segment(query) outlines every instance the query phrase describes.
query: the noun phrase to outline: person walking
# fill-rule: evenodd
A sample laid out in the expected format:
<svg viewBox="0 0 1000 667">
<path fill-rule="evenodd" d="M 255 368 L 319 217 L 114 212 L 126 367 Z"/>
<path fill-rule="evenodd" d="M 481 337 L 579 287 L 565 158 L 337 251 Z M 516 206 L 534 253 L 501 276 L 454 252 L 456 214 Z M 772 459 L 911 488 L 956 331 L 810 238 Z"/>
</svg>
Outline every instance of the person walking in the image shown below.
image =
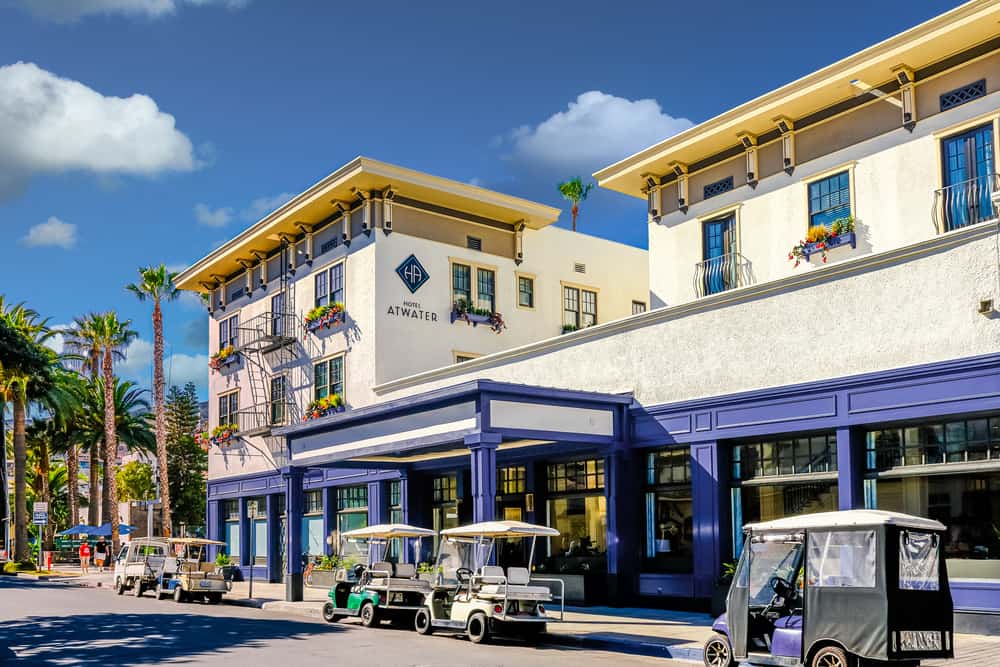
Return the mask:
<svg viewBox="0 0 1000 667">
<path fill-rule="evenodd" d="M 79 554 L 81 569 L 83 574 L 89 574 L 89 564 L 91 556 L 91 548 L 85 536 L 79 547 Z"/>
<path fill-rule="evenodd" d="M 104 536 L 100 536 L 98 543 L 95 545 L 94 554 L 94 560 L 99 572 L 104 572 L 105 564 L 108 561 L 110 553 L 110 545 L 105 540 Z"/>
</svg>

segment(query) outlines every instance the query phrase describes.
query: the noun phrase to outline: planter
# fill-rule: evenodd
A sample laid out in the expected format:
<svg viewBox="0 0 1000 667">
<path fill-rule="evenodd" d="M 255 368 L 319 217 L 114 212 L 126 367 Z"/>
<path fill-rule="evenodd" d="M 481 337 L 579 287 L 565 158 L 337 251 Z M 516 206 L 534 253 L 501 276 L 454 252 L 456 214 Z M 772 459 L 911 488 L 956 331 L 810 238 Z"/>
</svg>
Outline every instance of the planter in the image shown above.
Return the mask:
<svg viewBox="0 0 1000 667">
<path fill-rule="evenodd" d="M 460 314 L 456 311 L 452 311 L 451 316 L 451 323 L 460 320 L 473 325 L 476 326 L 481 323 L 489 324 L 491 319 L 490 315 L 483 315 L 471 313 Z"/>
<path fill-rule="evenodd" d="M 336 570 L 324 570 L 314 569 L 310 575 L 310 580 L 308 583 L 309 587 L 327 589 L 332 588 L 336 581 Z"/>
<path fill-rule="evenodd" d="M 238 352 L 234 352 L 226 357 L 225 359 L 220 360 L 212 358 L 209 362 L 209 366 L 212 371 L 221 371 L 237 365 L 241 358 L 241 354 Z"/>
<path fill-rule="evenodd" d="M 239 566 L 233 565 L 216 568 L 226 581 L 231 581 L 240 582 L 244 580 L 242 572 Z"/>
<path fill-rule="evenodd" d="M 305 416 L 303 417 L 303 421 L 308 421 L 328 416 L 334 414 L 345 412 L 345 406 L 337 406 L 335 407 L 327 408 L 323 410 L 314 410 L 310 412 L 306 412 Z"/>
<path fill-rule="evenodd" d="M 305 329 L 309 332 L 314 334 L 323 329 L 331 329 L 343 325 L 345 322 L 346 313 L 340 310 L 337 314 L 323 317 L 316 320 L 305 323 Z"/>
<path fill-rule="evenodd" d="M 835 236 L 831 236 L 823 241 L 814 243 L 808 243 L 802 246 L 802 253 L 803 257 L 806 261 L 810 261 L 810 255 L 821 254 L 825 251 L 849 244 L 852 248 L 856 248 L 856 233 L 852 231 Z"/>
</svg>

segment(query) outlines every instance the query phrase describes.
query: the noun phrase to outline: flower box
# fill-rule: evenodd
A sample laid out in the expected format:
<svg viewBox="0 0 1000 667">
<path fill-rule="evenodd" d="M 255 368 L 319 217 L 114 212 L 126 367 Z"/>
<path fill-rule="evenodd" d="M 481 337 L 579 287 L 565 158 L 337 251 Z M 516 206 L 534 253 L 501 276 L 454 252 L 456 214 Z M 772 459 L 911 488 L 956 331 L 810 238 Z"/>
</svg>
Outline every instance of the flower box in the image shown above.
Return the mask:
<svg viewBox="0 0 1000 667">
<path fill-rule="evenodd" d="M 828 250 L 849 244 L 852 248 L 856 248 L 856 233 L 852 231 L 835 236 L 830 236 L 823 241 L 815 243 L 807 243 L 802 248 L 802 253 L 803 257 L 806 261 L 810 261 L 810 256 L 823 253 L 825 249 Z"/>
<path fill-rule="evenodd" d="M 212 372 L 217 372 L 237 364 L 240 360 L 241 354 L 231 346 L 229 346 L 210 357 L 208 365 Z"/>
<path fill-rule="evenodd" d="M 303 421 L 307 421 L 339 413 L 346 412 L 346 407 L 342 406 L 336 406 L 323 409 L 319 409 L 307 410 L 303 418 Z"/>
<path fill-rule="evenodd" d="M 461 320 L 473 326 L 476 326 L 481 323 L 486 324 L 490 322 L 491 316 L 482 314 L 470 313 L 469 312 L 463 313 L 453 310 L 451 314 L 451 322 L 454 323 L 456 321 Z"/>
<path fill-rule="evenodd" d="M 462 301 L 457 301 L 453 306 L 450 318 L 451 323 L 461 320 L 474 327 L 481 323 L 486 324 L 497 334 L 501 333 L 506 328 L 506 324 L 501 314 L 497 312 L 487 312 L 483 310 L 473 309 Z"/>
<path fill-rule="evenodd" d="M 314 334 L 322 329 L 329 329 L 344 324 L 346 317 L 346 312 L 343 304 L 338 302 L 334 304 L 321 306 L 315 308 L 307 314 L 304 324 L 306 330 Z"/>
<path fill-rule="evenodd" d="M 342 397 L 338 394 L 333 394 L 310 402 L 306 409 L 303 417 L 303 421 L 308 421 L 337 413 L 344 412 L 345 408 Z"/>
<path fill-rule="evenodd" d="M 239 437 L 238 428 L 237 424 L 224 424 L 216 427 L 211 433 L 205 432 L 195 435 L 195 441 L 203 450 L 208 451 L 209 446 L 213 445 L 222 450 L 230 449 Z"/>
</svg>

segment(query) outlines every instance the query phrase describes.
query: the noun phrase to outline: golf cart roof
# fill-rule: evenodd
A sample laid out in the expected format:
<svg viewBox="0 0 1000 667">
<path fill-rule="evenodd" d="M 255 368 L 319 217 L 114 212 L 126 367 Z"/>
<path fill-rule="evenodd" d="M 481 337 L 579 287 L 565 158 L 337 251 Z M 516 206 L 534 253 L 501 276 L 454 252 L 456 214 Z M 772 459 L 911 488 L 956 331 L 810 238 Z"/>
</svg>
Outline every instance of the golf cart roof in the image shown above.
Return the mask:
<svg viewBox="0 0 1000 667">
<path fill-rule="evenodd" d="M 467 537 L 506 537 L 510 538 L 527 537 L 540 537 L 559 536 L 559 531 L 553 528 L 516 521 L 488 521 L 440 531 L 442 536 L 454 538 Z"/>
<path fill-rule="evenodd" d="M 357 539 L 386 539 L 416 537 L 426 537 L 434 535 L 434 531 L 429 529 L 421 528 L 410 525 L 397 523 L 391 524 L 380 524 L 357 529 L 342 533 L 342 538 Z"/>
<path fill-rule="evenodd" d="M 168 543 L 168 538 L 164 537 L 140 537 L 138 538 L 130 539 L 129 542 L 131 544 L 154 544 L 163 545 Z"/>
<path fill-rule="evenodd" d="M 840 511 L 819 513 L 789 517 L 761 523 L 748 524 L 744 530 L 757 532 L 764 531 L 786 531 L 865 526 L 883 526 L 888 525 L 935 531 L 944 531 L 946 526 L 935 520 L 894 512 L 875 510 L 846 510 Z"/>
<path fill-rule="evenodd" d="M 222 545 L 223 547 L 226 543 L 220 541 L 202 538 L 170 538 L 169 541 L 172 544 L 180 544 L 192 546 L 217 545 Z"/>
</svg>

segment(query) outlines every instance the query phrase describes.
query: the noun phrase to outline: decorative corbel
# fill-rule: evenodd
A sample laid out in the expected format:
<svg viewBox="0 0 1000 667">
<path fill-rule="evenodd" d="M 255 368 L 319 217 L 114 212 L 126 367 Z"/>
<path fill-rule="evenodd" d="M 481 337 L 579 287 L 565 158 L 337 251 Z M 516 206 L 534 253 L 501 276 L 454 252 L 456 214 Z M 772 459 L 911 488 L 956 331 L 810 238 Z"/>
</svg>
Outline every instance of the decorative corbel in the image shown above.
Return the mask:
<svg viewBox="0 0 1000 667">
<path fill-rule="evenodd" d="M 780 133 L 781 139 L 782 161 L 783 170 L 790 175 L 793 173 L 795 166 L 795 139 L 794 124 L 792 119 L 782 116 L 772 119 Z"/>
<path fill-rule="evenodd" d="M 206 291 L 201 294 L 203 299 L 205 299 L 207 303 L 207 310 L 210 315 L 214 310 L 213 297 L 213 293 L 216 287 L 213 283 L 201 281 L 199 284 Z"/>
<path fill-rule="evenodd" d="M 304 236 L 306 252 L 305 253 L 305 261 L 306 265 L 311 267 L 312 265 L 314 253 L 313 238 L 313 228 L 303 223 L 296 223 L 296 227 L 299 231 Z"/>
<path fill-rule="evenodd" d="M 515 255 L 514 257 L 516 265 L 520 265 L 523 261 L 523 233 L 526 226 L 525 222 L 522 220 L 514 224 L 515 238 Z"/>
<path fill-rule="evenodd" d="M 649 173 L 644 173 L 639 176 L 645 181 L 645 186 L 643 190 L 647 198 L 647 210 L 648 222 L 659 222 L 662 216 L 662 201 L 661 181 L 659 176 Z"/>
<path fill-rule="evenodd" d="M 382 226 L 383 232 L 386 236 L 393 231 L 392 224 L 392 207 L 394 198 L 396 194 L 390 185 L 382 191 L 382 206 L 383 210 L 382 217 Z"/>
<path fill-rule="evenodd" d="M 351 208 L 350 203 L 338 200 L 334 200 L 331 202 L 341 215 L 343 224 L 342 239 L 342 243 L 349 248 L 351 241 L 351 219 L 350 221 Z"/>
<path fill-rule="evenodd" d="M 902 126 L 912 133 L 917 121 L 917 117 L 915 99 L 915 75 L 913 69 L 904 64 L 901 64 L 891 68 L 900 86 L 900 99 L 902 110 Z"/>
<path fill-rule="evenodd" d="M 237 261 L 245 271 L 245 281 L 246 291 L 248 296 L 252 295 L 254 290 L 253 285 L 252 274 L 254 265 L 252 260 L 238 258 Z"/>
<path fill-rule="evenodd" d="M 737 136 L 745 152 L 746 166 L 746 182 L 751 188 L 755 188 L 759 181 L 757 137 L 750 133 L 742 133 Z"/>
<path fill-rule="evenodd" d="M 267 256 L 265 252 L 251 249 L 250 254 L 257 260 L 257 264 L 261 267 L 261 272 L 259 281 L 259 285 L 261 288 L 266 290 L 267 284 L 267 263 L 266 265 Z"/>
<path fill-rule="evenodd" d="M 220 310 L 225 311 L 227 303 L 226 298 L 226 284 L 225 277 L 217 274 L 211 274 L 210 277 L 215 281 L 219 291 L 219 298 Z"/>
<path fill-rule="evenodd" d="M 689 207 L 688 190 L 688 167 L 685 163 L 671 162 L 670 168 L 676 176 L 677 190 L 677 200 L 678 208 L 681 212 L 686 213 Z"/>
<path fill-rule="evenodd" d="M 366 236 L 370 236 L 373 226 L 371 218 L 371 193 L 357 188 L 351 188 L 355 195 L 359 198 L 362 215 L 362 231 Z"/>
</svg>

